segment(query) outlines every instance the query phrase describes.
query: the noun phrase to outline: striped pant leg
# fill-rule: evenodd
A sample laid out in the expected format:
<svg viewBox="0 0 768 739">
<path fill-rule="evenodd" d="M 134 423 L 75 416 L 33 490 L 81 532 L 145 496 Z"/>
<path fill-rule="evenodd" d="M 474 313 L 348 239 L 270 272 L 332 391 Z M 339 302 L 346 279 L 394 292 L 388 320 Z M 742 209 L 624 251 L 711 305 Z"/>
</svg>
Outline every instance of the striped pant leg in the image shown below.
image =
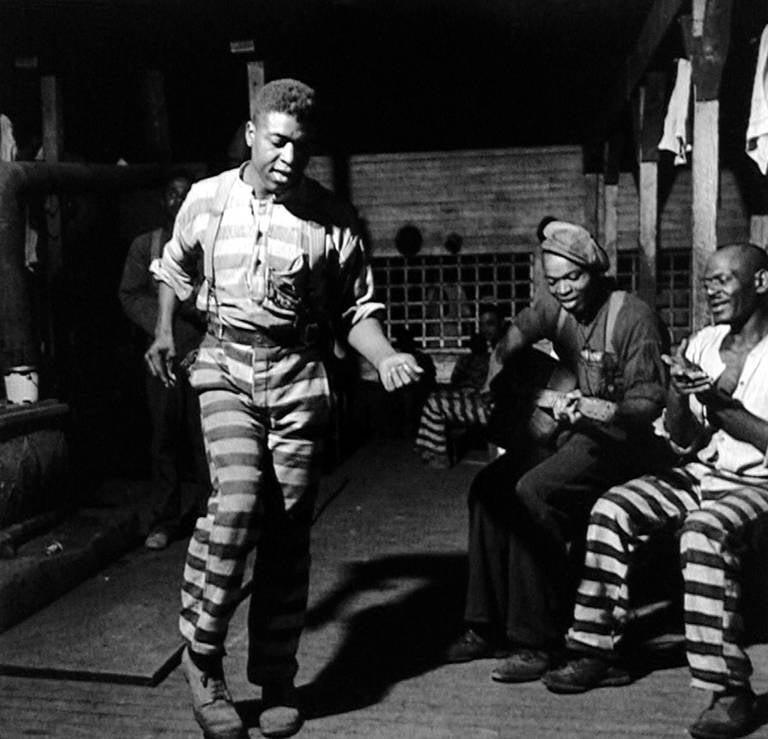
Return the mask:
<svg viewBox="0 0 768 739">
<path fill-rule="evenodd" d="M 258 530 L 257 511 L 262 484 L 261 461 L 264 453 L 266 433 L 263 421 L 254 408 L 250 394 L 243 388 L 250 373 L 249 350 L 244 348 L 239 356 L 224 359 L 220 349 L 202 348 L 193 372 L 193 381 L 200 394 L 201 419 L 206 451 L 211 467 L 212 491 L 206 516 L 199 518 L 188 548 L 183 577 L 180 631 L 193 650 L 203 654 L 223 654 L 229 621 L 237 603 L 247 556 L 254 543 L 254 532 Z M 239 382 L 229 375 L 230 371 L 239 376 Z"/>
<path fill-rule="evenodd" d="M 572 648 L 611 652 L 621 637 L 621 628 L 626 619 L 628 604 L 627 574 L 631 553 L 655 531 L 671 520 L 683 520 L 689 511 L 698 508 L 695 481 L 681 469 L 672 469 L 660 475 L 648 475 L 612 488 L 595 503 L 591 512 L 587 535 L 583 575 L 576 594 L 573 624 L 566 639 Z"/>
<path fill-rule="evenodd" d="M 450 422 L 466 424 L 488 424 L 488 407 L 478 391 L 473 389 L 463 390 L 441 390 L 431 393 L 423 407 L 415 442 L 416 447 L 426 453 L 439 457 L 447 457 L 447 427 Z"/>
<path fill-rule="evenodd" d="M 741 560 L 735 546 L 751 523 L 768 513 L 768 489 L 755 487 L 741 487 L 728 491 L 716 499 L 705 501 L 702 508 L 689 516 L 684 525 L 680 541 L 682 570 L 685 587 L 684 601 L 686 645 L 693 686 L 717 692 L 730 687 L 748 686 L 752 668 L 748 657 L 740 645 L 743 627 L 739 606 L 741 592 L 739 575 Z"/>
<path fill-rule="evenodd" d="M 310 528 L 320 470 L 320 445 L 329 422 L 330 394 L 326 373 L 322 363 L 313 359 L 291 356 L 271 365 L 268 398 L 270 417 L 268 445 L 272 461 L 272 477 L 269 496 L 265 502 L 265 520 L 258 542 L 249 615 L 248 679 L 258 685 L 294 679 L 298 668 L 296 655 L 305 619 L 309 586 L 310 554 Z"/>
</svg>

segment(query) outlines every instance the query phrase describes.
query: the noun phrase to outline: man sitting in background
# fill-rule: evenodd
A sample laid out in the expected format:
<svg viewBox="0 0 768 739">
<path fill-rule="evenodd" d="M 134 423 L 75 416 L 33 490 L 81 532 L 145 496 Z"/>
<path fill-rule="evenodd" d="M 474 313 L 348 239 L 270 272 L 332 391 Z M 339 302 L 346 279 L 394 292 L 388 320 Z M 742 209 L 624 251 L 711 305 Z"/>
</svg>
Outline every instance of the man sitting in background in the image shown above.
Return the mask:
<svg viewBox="0 0 768 739">
<path fill-rule="evenodd" d="M 552 656 L 561 649 L 572 606 L 573 584 L 579 580 L 572 571 L 573 554 L 568 548 L 581 545 L 592 503 L 610 485 L 650 469 L 663 444 L 655 441 L 651 424 L 663 409 L 665 372 L 661 357 L 665 344 L 655 312 L 637 297 L 615 289 L 614 282 L 602 274 L 609 268 L 607 255 L 582 226 L 554 220 L 544 227 L 541 246 L 543 270 L 548 290 L 537 296 L 532 306 L 517 315 L 495 351 L 499 363 L 524 361 L 525 350 L 544 338 L 551 340 L 558 356 L 575 380 L 576 390 L 555 396 L 554 418 L 562 423 L 546 444 L 525 435 L 475 477 L 469 495 L 469 572 L 465 610 L 466 632 L 447 650 L 446 659 L 452 662 L 509 654 L 491 674 L 496 681 L 517 682 L 538 679 L 550 665 Z M 590 419 L 587 406 L 606 411 Z"/>
<path fill-rule="evenodd" d="M 448 428 L 451 423 L 466 425 L 486 425 L 490 412 L 489 400 L 481 393 L 487 379 L 489 364 L 489 350 L 493 349 L 503 333 L 503 325 L 498 307 L 491 305 L 482 305 L 479 318 L 480 332 L 472 337 L 469 353 L 459 358 L 451 375 L 450 387 L 431 392 L 422 409 L 415 444 L 424 462 L 436 468 L 446 468 L 450 466 L 448 451 Z"/>
<path fill-rule="evenodd" d="M 768 254 L 752 243 L 720 247 L 709 259 L 703 281 L 715 325 L 704 328 L 682 345 L 673 364 L 664 423 L 672 448 L 690 461 L 682 465 L 611 488 L 593 507 L 588 531 L 584 575 L 578 590 L 572 625 L 566 640 L 573 657 L 564 667 L 546 673 L 543 681 L 552 692 L 575 693 L 606 685 L 626 684 L 631 678 L 617 663 L 616 655 L 627 613 L 627 567 L 632 552 L 653 532 L 674 521 L 681 525 L 680 558 L 684 583 L 684 609 L 687 652 L 693 687 L 713 691 L 711 704 L 688 729 L 693 736 L 704 739 L 741 736 L 752 727 L 756 705 L 750 685 L 751 663 L 741 645 L 743 626 L 740 610 L 740 569 L 745 537 L 757 520 L 768 516 L 768 337 Z"/>
</svg>

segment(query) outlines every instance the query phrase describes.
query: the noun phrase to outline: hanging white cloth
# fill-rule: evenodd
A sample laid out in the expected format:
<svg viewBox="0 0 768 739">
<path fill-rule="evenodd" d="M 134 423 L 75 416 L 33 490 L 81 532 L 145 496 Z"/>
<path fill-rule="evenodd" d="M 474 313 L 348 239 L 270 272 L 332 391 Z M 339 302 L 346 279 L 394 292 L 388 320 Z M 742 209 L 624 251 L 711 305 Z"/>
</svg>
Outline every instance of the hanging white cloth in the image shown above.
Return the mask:
<svg viewBox="0 0 768 739">
<path fill-rule="evenodd" d="M 17 146 L 14 135 L 12 121 L 5 115 L 0 113 L 0 161 L 11 162 L 16 161 L 17 150 Z"/>
<path fill-rule="evenodd" d="M 762 32 L 758 54 L 751 101 L 750 115 L 746 135 L 746 152 L 757 164 L 762 174 L 766 174 L 768 168 L 768 24 Z"/>
<path fill-rule="evenodd" d="M 686 59 L 678 59 L 677 66 L 675 84 L 669 101 L 664 123 L 663 133 L 657 149 L 670 151 L 675 153 L 674 164 L 679 166 L 687 163 L 687 155 L 692 148 L 688 140 L 688 122 L 691 86 L 691 63 Z"/>
</svg>

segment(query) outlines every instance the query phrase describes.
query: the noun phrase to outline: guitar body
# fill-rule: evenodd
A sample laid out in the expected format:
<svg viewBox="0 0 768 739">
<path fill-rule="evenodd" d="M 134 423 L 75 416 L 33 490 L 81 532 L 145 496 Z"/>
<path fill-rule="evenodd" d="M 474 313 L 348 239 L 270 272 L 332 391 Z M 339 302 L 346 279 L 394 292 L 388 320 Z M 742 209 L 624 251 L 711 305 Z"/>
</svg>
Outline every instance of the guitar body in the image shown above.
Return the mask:
<svg viewBox="0 0 768 739">
<path fill-rule="evenodd" d="M 530 348 L 518 353 L 513 360 L 507 363 L 491 384 L 494 406 L 488 425 L 488 438 L 495 444 L 505 449 L 532 441 L 545 444 L 552 440 L 560 425 L 548 411 L 541 407 L 537 400 L 543 390 L 564 393 L 576 389 L 577 381 L 573 373 L 556 359 L 538 349 Z"/>
</svg>

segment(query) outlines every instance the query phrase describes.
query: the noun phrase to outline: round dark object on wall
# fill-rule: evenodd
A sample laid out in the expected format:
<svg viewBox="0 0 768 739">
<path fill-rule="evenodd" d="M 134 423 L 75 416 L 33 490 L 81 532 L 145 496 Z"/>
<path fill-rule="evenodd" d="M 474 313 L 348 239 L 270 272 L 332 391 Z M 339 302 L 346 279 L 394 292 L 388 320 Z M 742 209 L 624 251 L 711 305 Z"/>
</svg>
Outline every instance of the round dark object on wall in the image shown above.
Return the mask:
<svg viewBox="0 0 768 739">
<path fill-rule="evenodd" d="M 395 244 L 397 249 L 403 256 L 410 257 L 416 255 L 419 251 L 423 242 L 423 238 L 419 229 L 415 225 L 408 224 L 399 229 L 395 237 Z"/>
</svg>

